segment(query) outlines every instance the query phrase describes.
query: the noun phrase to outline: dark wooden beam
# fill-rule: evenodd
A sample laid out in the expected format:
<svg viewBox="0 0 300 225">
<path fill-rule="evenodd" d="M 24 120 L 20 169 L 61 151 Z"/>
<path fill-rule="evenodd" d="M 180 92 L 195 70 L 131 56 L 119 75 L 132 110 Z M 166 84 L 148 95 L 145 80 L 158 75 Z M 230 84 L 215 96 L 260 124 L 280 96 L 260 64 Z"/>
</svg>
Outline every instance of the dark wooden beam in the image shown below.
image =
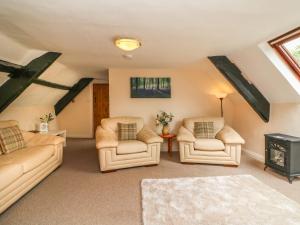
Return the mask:
<svg viewBox="0 0 300 225">
<path fill-rule="evenodd" d="M 82 78 L 72 87 L 70 91 L 59 100 L 55 105 L 55 112 L 57 116 L 74 98 L 94 79 L 92 78 Z"/>
<path fill-rule="evenodd" d="M 0 113 L 19 96 L 29 85 L 33 83 L 33 80 L 37 79 L 61 54 L 56 52 L 49 52 L 33 60 L 21 70 L 17 70 L 13 71 L 10 75 L 11 79 L 7 80 L 0 88 Z"/>
<path fill-rule="evenodd" d="M 12 63 L 2 60 L 0 60 L 0 72 L 11 73 L 15 72 L 16 70 L 20 70 L 24 67 L 23 66 Z"/>
<path fill-rule="evenodd" d="M 67 86 L 55 83 L 40 79 L 36 79 L 32 81 L 34 82 L 32 83 L 36 84 L 52 88 L 64 90 L 71 90 L 72 87 Z"/>
<path fill-rule="evenodd" d="M 255 111 L 265 122 L 269 122 L 270 108 L 270 104 L 260 91 L 252 84 L 247 81 L 242 74 L 238 67 L 234 64 L 225 56 L 211 56 L 213 57 L 208 57 L 210 60 L 216 67 L 224 76 L 236 89 L 244 98 Z"/>
</svg>

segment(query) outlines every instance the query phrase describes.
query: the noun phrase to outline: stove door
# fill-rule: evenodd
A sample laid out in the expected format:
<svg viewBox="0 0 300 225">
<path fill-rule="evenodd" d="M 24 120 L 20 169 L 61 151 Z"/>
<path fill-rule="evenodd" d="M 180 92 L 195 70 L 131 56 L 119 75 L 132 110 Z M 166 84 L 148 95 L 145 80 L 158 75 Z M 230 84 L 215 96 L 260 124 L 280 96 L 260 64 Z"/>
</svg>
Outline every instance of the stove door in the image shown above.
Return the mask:
<svg viewBox="0 0 300 225">
<path fill-rule="evenodd" d="M 288 168 L 288 155 L 287 146 L 283 143 L 276 142 L 272 141 L 269 141 L 268 146 L 268 164 L 272 165 L 271 166 L 284 172 L 287 172 Z"/>
</svg>

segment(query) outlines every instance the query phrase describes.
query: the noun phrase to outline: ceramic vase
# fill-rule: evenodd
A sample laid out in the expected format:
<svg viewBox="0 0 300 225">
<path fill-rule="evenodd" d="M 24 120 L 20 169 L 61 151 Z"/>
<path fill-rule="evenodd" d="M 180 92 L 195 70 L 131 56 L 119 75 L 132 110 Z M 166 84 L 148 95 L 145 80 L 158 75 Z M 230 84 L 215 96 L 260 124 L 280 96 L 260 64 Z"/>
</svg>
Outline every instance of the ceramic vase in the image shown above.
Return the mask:
<svg viewBox="0 0 300 225">
<path fill-rule="evenodd" d="M 167 125 L 163 126 L 162 133 L 164 135 L 170 134 L 169 133 L 169 127 L 170 126 Z"/>
<path fill-rule="evenodd" d="M 40 127 L 39 131 L 42 132 L 48 132 L 48 123 L 40 123 Z"/>
</svg>

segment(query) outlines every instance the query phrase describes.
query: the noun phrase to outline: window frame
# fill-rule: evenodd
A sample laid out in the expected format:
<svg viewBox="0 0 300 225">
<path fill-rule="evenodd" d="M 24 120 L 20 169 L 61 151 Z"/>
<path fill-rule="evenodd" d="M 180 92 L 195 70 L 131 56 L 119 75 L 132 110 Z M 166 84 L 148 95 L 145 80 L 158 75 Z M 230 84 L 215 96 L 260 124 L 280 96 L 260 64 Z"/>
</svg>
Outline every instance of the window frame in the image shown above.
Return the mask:
<svg viewBox="0 0 300 225">
<path fill-rule="evenodd" d="M 298 76 L 298 79 L 300 79 L 300 65 L 295 61 L 293 57 L 289 52 L 283 45 L 288 42 L 297 38 L 300 37 L 300 27 L 298 27 L 294 29 L 269 41 L 270 46 L 274 48 L 289 66 Z"/>
</svg>

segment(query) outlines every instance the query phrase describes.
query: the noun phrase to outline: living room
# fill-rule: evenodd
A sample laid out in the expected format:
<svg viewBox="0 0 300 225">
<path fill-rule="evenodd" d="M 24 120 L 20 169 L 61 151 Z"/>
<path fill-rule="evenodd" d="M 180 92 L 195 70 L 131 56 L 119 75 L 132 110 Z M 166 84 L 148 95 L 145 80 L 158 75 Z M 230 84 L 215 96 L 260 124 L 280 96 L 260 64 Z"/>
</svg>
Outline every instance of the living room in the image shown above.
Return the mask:
<svg viewBox="0 0 300 225">
<path fill-rule="evenodd" d="M 66 0 L 55 3 L 49 1 L 17 0 L 13 1 L 3 0 L 0 6 L 0 224 L 50 224 L 131 224 L 175 224 L 300 224 L 300 146 L 300 62 L 299 2 L 291 0 L 287 3 L 269 1 L 191 1 L 153 2 L 132 0 L 97 1 L 93 0 L 73 2 Z"/>
</svg>

